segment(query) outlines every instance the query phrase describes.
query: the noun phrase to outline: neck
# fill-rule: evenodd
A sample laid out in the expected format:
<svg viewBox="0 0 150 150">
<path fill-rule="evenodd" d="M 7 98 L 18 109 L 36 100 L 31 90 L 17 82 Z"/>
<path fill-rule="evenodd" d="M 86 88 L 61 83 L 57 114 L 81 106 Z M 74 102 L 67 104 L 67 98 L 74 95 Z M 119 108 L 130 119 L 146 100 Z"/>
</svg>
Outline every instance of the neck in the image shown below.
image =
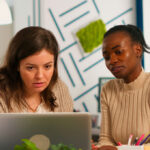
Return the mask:
<svg viewBox="0 0 150 150">
<path fill-rule="evenodd" d="M 27 104 L 28 110 L 28 111 L 33 112 L 35 112 L 40 104 L 41 102 L 41 96 L 38 94 L 34 94 L 36 95 L 30 95 L 26 96 L 26 100 L 25 98 Z"/>
<path fill-rule="evenodd" d="M 124 81 L 125 83 L 129 83 L 132 82 L 137 79 L 137 78 L 140 74 L 142 70 L 142 67 L 138 67 L 137 69 L 133 70 L 130 76 L 127 77 L 129 78 L 125 78 Z"/>
</svg>

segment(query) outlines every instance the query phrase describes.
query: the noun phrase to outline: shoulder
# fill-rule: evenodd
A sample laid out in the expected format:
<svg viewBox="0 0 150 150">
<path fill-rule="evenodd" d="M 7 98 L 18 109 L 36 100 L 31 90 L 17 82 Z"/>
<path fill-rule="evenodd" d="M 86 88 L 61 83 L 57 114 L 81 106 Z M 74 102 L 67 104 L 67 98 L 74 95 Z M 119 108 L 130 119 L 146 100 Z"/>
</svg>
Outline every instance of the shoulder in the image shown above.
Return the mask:
<svg viewBox="0 0 150 150">
<path fill-rule="evenodd" d="M 150 79 L 150 72 L 144 72 L 146 79 Z"/>
<path fill-rule="evenodd" d="M 61 98 L 62 99 L 63 98 L 70 97 L 70 94 L 68 86 L 66 85 L 64 81 L 62 81 L 59 77 L 58 79 L 52 90 L 57 98 Z"/>
<path fill-rule="evenodd" d="M 120 87 L 122 82 L 122 80 L 120 79 L 112 79 L 107 82 L 102 86 L 102 90 L 107 90 L 111 89 L 112 90 Z"/>
<path fill-rule="evenodd" d="M 67 96 L 71 94 L 70 93 L 69 90 L 67 86 L 64 82 L 65 81 L 62 81 L 59 77 L 58 79 L 52 90 L 57 98 L 61 99 L 64 98 L 69 97 Z"/>
<path fill-rule="evenodd" d="M 150 82 L 150 73 L 148 72 L 144 72 L 144 79 L 143 77 L 144 86 L 149 86 Z"/>
<path fill-rule="evenodd" d="M 120 91 L 121 87 L 121 81 L 122 83 L 121 79 L 112 79 L 108 81 L 102 86 L 102 88 L 100 92 L 100 98 L 101 104 L 105 104 L 109 105 L 110 103 L 114 98 L 115 96 L 116 98 L 116 94 Z"/>
<path fill-rule="evenodd" d="M 63 81 L 59 78 L 58 78 L 53 88 L 53 91 L 65 89 L 68 89 L 67 85 L 63 82 L 65 81 Z"/>
</svg>

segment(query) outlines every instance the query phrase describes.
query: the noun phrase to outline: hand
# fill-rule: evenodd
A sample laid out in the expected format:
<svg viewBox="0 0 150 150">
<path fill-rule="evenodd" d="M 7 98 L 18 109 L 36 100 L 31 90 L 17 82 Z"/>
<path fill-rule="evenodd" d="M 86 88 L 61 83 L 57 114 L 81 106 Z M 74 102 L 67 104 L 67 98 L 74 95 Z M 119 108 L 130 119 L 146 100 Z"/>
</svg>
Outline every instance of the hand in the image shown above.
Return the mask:
<svg viewBox="0 0 150 150">
<path fill-rule="evenodd" d="M 102 146 L 96 150 L 116 150 L 118 149 L 114 146 L 106 145 L 104 146 Z"/>
</svg>

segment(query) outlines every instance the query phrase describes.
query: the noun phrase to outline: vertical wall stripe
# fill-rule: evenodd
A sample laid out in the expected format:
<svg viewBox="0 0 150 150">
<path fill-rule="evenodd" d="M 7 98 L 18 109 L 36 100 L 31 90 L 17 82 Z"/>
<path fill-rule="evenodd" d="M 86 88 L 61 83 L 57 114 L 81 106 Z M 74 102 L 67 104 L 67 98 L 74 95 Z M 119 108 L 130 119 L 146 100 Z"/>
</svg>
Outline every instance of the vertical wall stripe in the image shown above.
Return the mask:
<svg viewBox="0 0 150 150">
<path fill-rule="evenodd" d="M 33 24 L 35 27 L 36 23 L 36 11 L 35 4 L 35 0 L 33 0 Z"/>
<path fill-rule="evenodd" d="M 100 14 L 100 12 L 95 1 L 96 0 L 92 0 L 95 7 L 98 14 Z"/>
<path fill-rule="evenodd" d="M 68 76 L 70 80 L 73 87 L 75 87 L 75 84 L 70 74 L 64 61 L 62 57 L 61 60 L 61 61 Z"/>
<path fill-rule="evenodd" d="M 29 15 L 28 17 L 28 21 L 27 19 L 28 25 L 28 27 L 31 26 L 30 17 Z"/>
<path fill-rule="evenodd" d="M 42 1 L 38 0 L 38 24 L 40 27 L 41 23 L 41 2 Z"/>
<path fill-rule="evenodd" d="M 85 103 L 83 101 L 82 104 L 85 110 L 85 112 L 89 112 L 87 107 Z"/>
<path fill-rule="evenodd" d="M 60 35 L 63 41 L 65 41 L 65 39 L 59 27 L 53 14 L 50 8 L 49 7 L 49 11 L 52 18 L 55 24 Z"/>
<path fill-rule="evenodd" d="M 85 86 L 86 84 L 79 70 L 77 65 L 76 64 L 74 59 L 71 53 L 69 53 L 69 55 L 73 63 L 73 65 L 74 65 L 77 72 L 80 78 L 83 85 Z"/>
<path fill-rule="evenodd" d="M 136 15 L 137 25 L 141 30 L 143 33 L 143 0 L 136 0 Z"/>
<path fill-rule="evenodd" d="M 143 33 L 143 0 L 136 0 L 136 19 L 137 23 L 136 21 L 138 27 L 140 28 Z M 142 60 L 142 64 L 143 68 L 145 67 L 144 60 L 144 56 L 143 54 Z"/>
<path fill-rule="evenodd" d="M 61 17 L 68 13 L 81 6 L 87 2 L 87 0 L 84 1 L 77 5 L 64 12 L 59 15 L 59 17 Z"/>
</svg>

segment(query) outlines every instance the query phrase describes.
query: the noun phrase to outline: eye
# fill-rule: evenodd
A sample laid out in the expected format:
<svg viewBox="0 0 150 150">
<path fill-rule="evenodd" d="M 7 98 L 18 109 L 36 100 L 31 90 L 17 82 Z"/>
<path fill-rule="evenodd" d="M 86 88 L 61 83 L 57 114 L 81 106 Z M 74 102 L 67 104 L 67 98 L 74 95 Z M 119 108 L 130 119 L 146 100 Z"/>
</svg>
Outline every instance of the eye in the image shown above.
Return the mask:
<svg viewBox="0 0 150 150">
<path fill-rule="evenodd" d="M 116 49 L 115 54 L 119 55 L 122 54 L 122 50 L 117 50 Z"/>
<path fill-rule="evenodd" d="M 110 56 L 105 55 L 104 58 L 107 62 L 110 58 Z"/>
<path fill-rule="evenodd" d="M 45 65 L 46 70 L 47 69 L 51 68 L 52 65 L 48 64 L 50 65 Z"/>
<path fill-rule="evenodd" d="M 27 68 L 26 66 L 27 70 L 33 70 L 33 66 L 27 66 Z"/>
</svg>

